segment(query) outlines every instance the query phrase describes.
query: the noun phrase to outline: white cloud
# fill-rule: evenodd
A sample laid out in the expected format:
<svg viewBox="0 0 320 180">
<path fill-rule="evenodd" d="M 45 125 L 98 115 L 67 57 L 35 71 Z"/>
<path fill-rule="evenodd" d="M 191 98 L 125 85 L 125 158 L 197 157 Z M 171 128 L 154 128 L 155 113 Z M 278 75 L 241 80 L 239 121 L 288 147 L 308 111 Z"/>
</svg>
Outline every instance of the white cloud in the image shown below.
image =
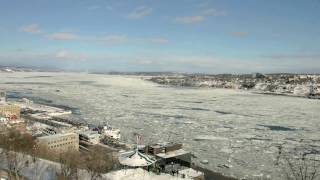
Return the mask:
<svg viewBox="0 0 320 180">
<path fill-rule="evenodd" d="M 143 65 L 166 66 L 179 67 L 187 67 L 185 66 L 191 67 L 195 67 L 200 68 L 198 67 L 207 68 L 211 68 L 221 64 L 224 60 L 220 58 L 211 57 L 203 56 L 161 56 L 160 60 L 159 57 L 150 57 L 140 58 L 136 60 L 132 61 L 133 63 Z"/>
<path fill-rule="evenodd" d="M 84 67 L 87 69 L 91 69 L 108 70 L 109 65 L 113 65 L 114 69 L 110 70 L 124 71 L 140 69 L 140 70 L 155 71 L 167 71 L 190 72 L 228 73 L 249 73 L 253 72 L 272 73 L 286 72 L 299 73 L 315 73 L 319 72 L 320 68 L 319 54 L 310 54 L 264 55 L 263 57 L 252 59 L 233 59 L 211 56 L 169 55 L 164 54 L 158 55 L 157 54 L 144 56 L 128 55 L 122 56 L 109 54 L 109 53 L 101 55 L 85 54 L 81 52 L 77 52 L 70 50 L 61 50 L 56 52 L 44 53 L 40 53 L 27 51 L 19 52 L 20 53 L 14 52 L 4 54 L 0 54 L 0 63 L 5 64 L 14 64 L 31 66 L 58 67 L 64 69 L 68 69 L 67 65 L 73 65 L 73 68 L 78 70 Z M 127 64 L 125 68 L 120 64 Z"/>
<path fill-rule="evenodd" d="M 56 33 L 48 34 L 44 33 L 44 31 L 40 29 L 40 28 L 38 24 L 30 24 L 32 25 L 25 26 L 19 29 L 19 31 L 28 33 L 37 35 L 41 35 L 47 38 L 54 40 L 74 40 L 79 39 L 79 36 L 75 35 L 77 34 L 69 33 Z"/>
<path fill-rule="evenodd" d="M 30 24 L 32 25 L 28 25 L 20 28 L 20 31 L 32 34 L 41 34 L 43 33 L 41 29 L 40 29 L 38 24 Z"/>
<path fill-rule="evenodd" d="M 185 24 L 193 24 L 202 22 L 206 19 L 205 18 L 204 16 L 186 16 L 182 17 L 178 17 L 174 20 L 178 23 Z"/>
<path fill-rule="evenodd" d="M 198 4 L 198 7 L 202 8 L 206 8 L 206 7 L 210 6 L 210 3 L 208 2 L 202 2 Z"/>
<path fill-rule="evenodd" d="M 125 35 L 108 35 L 110 36 L 106 36 L 102 38 L 100 38 L 100 40 L 106 43 L 111 44 L 120 44 L 127 43 L 128 41 L 128 37 Z"/>
<path fill-rule="evenodd" d="M 201 11 L 200 11 L 198 15 L 190 16 L 188 16 L 176 17 L 175 20 L 177 23 L 186 24 L 191 24 L 200 23 L 204 21 L 207 18 L 211 16 L 215 17 L 222 16 L 226 16 L 228 12 L 220 10 L 213 8 L 208 8 Z"/>
<path fill-rule="evenodd" d="M 225 16 L 228 14 L 224 11 L 218 10 L 214 8 L 208 8 L 210 9 L 206 9 L 202 11 L 202 14 L 205 16 L 216 16 L 214 17 L 221 16 Z"/>
<path fill-rule="evenodd" d="M 56 58 L 65 58 L 67 56 L 67 52 L 65 51 L 59 51 L 58 53 L 57 51 Z"/>
<path fill-rule="evenodd" d="M 222 73 L 249 73 L 257 71 L 262 72 L 270 71 L 274 69 L 274 66 L 262 61 L 252 61 L 237 59 L 228 59 L 219 57 L 209 56 L 170 56 L 162 55 L 160 56 L 146 57 L 138 58 L 131 60 L 130 64 L 135 66 L 142 67 L 145 69 L 151 69 L 167 71 L 192 72 L 199 72 Z M 284 70 L 283 72 L 288 72 Z"/>
<path fill-rule="evenodd" d="M 100 6 L 96 5 L 91 5 L 93 6 L 89 6 L 88 9 L 89 10 L 91 11 L 96 10 L 100 8 Z"/>
<path fill-rule="evenodd" d="M 79 36 L 75 35 L 77 34 L 67 33 L 53 33 L 55 34 L 51 34 L 47 36 L 49 39 L 56 40 L 74 40 L 79 39 Z"/>
<path fill-rule="evenodd" d="M 305 53 L 297 53 L 295 54 L 273 54 L 265 55 L 261 55 L 262 58 L 272 59 L 279 60 L 279 59 L 284 60 L 296 60 L 296 59 L 304 61 L 302 60 L 307 59 L 311 59 L 318 60 L 320 59 L 320 55 L 319 53 L 315 54 Z"/>
<path fill-rule="evenodd" d="M 114 9 L 111 5 L 107 5 L 105 8 L 108 10 L 110 10 L 110 11 Z"/>
<path fill-rule="evenodd" d="M 150 42 L 156 44 L 168 44 L 171 42 L 167 39 L 163 38 L 153 38 L 149 39 Z"/>
<path fill-rule="evenodd" d="M 142 6 L 137 8 L 132 12 L 128 15 L 129 20 L 130 19 L 140 19 L 146 16 L 151 14 L 153 11 L 153 9 L 148 7 L 146 7 Z"/>
<path fill-rule="evenodd" d="M 75 61 L 86 61 L 88 59 L 88 55 L 81 53 L 74 53 L 69 51 L 63 50 L 61 50 L 54 54 L 54 58 L 58 60 Z"/>
</svg>

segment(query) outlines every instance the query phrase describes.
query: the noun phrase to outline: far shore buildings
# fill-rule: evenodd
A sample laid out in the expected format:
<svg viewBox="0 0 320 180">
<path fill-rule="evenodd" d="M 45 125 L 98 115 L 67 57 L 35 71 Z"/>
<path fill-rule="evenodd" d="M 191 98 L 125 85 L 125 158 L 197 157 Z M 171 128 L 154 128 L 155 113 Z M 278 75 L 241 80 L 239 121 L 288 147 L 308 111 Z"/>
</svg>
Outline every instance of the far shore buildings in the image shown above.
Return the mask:
<svg viewBox="0 0 320 180">
<path fill-rule="evenodd" d="M 79 135 L 75 133 L 66 133 L 64 134 L 58 134 L 46 136 L 39 137 L 37 138 L 39 145 L 44 147 L 49 151 L 57 153 L 61 153 L 69 151 L 78 151 L 79 149 Z"/>
</svg>

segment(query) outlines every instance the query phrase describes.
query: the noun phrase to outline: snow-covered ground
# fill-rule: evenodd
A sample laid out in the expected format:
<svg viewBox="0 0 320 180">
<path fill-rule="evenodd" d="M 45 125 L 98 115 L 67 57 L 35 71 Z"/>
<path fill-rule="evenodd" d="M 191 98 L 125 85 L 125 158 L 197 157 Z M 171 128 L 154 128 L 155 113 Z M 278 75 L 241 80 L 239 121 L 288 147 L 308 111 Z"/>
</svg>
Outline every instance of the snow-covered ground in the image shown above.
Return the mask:
<svg viewBox="0 0 320 180">
<path fill-rule="evenodd" d="M 203 166 L 213 170 L 240 177 L 246 176 L 253 177 L 261 176 L 273 179 L 281 179 L 279 168 L 274 165 L 278 151 L 277 145 L 284 144 L 285 149 L 291 149 L 297 146 L 302 146 L 306 149 L 315 149 L 320 151 L 320 101 L 300 98 L 252 94 L 248 92 L 220 89 L 193 89 L 164 87 L 142 80 L 138 77 L 128 76 L 92 75 L 77 73 L 36 73 L 0 73 L 0 89 L 21 93 L 25 96 L 39 97 L 50 100 L 57 104 L 66 105 L 80 109 L 80 114 L 76 116 L 92 123 L 107 122 L 111 125 L 121 129 L 124 141 L 134 141 L 133 132 L 142 134 L 145 142 L 166 141 L 175 141 L 184 143 L 184 148 L 193 152 L 198 158 L 194 159 L 196 163 L 200 165 L 202 160 L 207 160 L 210 162 Z M 231 168 L 223 168 L 222 164 L 226 164 Z"/>
<path fill-rule="evenodd" d="M 32 157 L 26 155 L 22 156 L 20 153 L 21 158 L 25 160 L 29 160 L 28 166 L 24 166 L 21 170 L 21 174 L 29 179 L 36 180 L 56 180 L 56 173 L 60 171 L 61 166 L 59 163 L 46 160 L 42 159 L 37 159 L 37 161 L 33 162 Z M 116 171 L 112 171 L 106 174 L 102 174 L 97 180 L 191 180 L 187 178 L 181 178 L 172 176 L 168 174 L 160 174 L 158 175 L 147 171 L 140 168 L 134 169 L 125 169 Z M 86 180 L 91 179 L 90 175 L 86 170 L 80 169 L 78 173 L 79 180 Z M 6 159 L 4 155 L 0 154 L 0 169 L 8 170 Z M 2 151 L 0 148 L 0 152 Z"/>
<path fill-rule="evenodd" d="M 103 176 L 103 179 L 110 180 L 190 180 L 186 178 L 181 178 L 170 176 L 172 175 L 165 174 L 157 175 L 153 173 L 145 171 L 145 170 L 139 168 L 137 169 L 131 169 L 121 170 L 109 173 Z"/>
</svg>

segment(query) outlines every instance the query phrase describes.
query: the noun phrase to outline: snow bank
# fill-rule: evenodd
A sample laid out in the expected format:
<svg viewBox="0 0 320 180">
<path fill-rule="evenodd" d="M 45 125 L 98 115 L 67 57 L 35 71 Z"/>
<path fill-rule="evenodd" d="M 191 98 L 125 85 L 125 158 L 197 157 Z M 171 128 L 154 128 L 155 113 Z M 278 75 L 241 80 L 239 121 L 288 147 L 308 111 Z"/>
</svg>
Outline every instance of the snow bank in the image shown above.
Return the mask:
<svg viewBox="0 0 320 180">
<path fill-rule="evenodd" d="M 157 175 L 153 173 L 146 171 L 140 168 L 136 169 L 133 169 L 121 170 L 109 173 L 105 175 L 104 176 L 105 179 L 110 180 L 190 180 L 185 178 L 184 179 L 165 174 Z"/>
</svg>

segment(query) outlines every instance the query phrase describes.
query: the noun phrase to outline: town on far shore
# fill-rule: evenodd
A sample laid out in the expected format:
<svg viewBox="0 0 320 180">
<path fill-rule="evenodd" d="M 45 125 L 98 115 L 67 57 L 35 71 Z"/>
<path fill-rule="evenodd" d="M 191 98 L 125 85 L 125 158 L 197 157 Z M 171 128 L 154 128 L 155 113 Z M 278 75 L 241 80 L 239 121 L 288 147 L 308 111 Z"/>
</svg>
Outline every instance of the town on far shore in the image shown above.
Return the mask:
<svg viewBox="0 0 320 180">
<path fill-rule="evenodd" d="M 320 99 L 320 74 L 272 74 L 253 73 L 251 74 L 220 74 L 216 75 L 204 74 L 163 74 L 153 75 L 149 77 L 145 79 L 159 84 L 168 85 L 179 87 L 188 87 L 211 88 L 236 89 L 245 90 L 249 90 L 255 93 L 269 94 L 274 95 L 280 95 L 300 97 L 304 97 L 314 99 Z"/>
</svg>

